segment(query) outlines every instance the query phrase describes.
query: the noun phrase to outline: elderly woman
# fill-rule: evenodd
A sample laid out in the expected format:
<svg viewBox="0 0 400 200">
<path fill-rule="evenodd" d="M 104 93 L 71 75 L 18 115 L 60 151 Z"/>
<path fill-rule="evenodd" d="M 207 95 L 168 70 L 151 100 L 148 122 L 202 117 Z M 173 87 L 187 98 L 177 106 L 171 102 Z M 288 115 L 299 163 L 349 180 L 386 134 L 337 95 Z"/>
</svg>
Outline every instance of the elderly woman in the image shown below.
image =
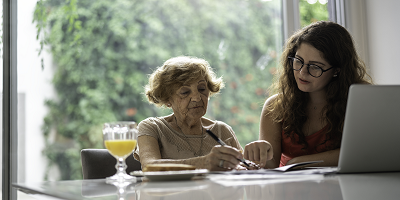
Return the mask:
<svg viewBox="0 0 400 200">
<path fill-rule="evenodd" d="M 189 164 L 194 166 L 199 169 L 207 169 L 213 171 L 218 171 L 232 169 L 236 168 L 239 163 L 238 159 L 244 158 L 241 153 L 242 149 L 238 141 L 232 128 L 225 123 L 220 121 L 214 121 L 203 117 L 206 113 L 209 97 L 214 94 L 218 93 L 224 85 L 222 79 L 216 77 L 208 62 L 199 58 L 181 56 L 169 59 L 160 67 L 152 73 L 149 79 L 149 83 L 144 90 L 149 102 L 161 107 L 165 106 L 172 109 L 173 113 L 167 116 L 159 117 L 151 117 L 144 120 L 139 123 L 138 149 L 135 153 L 135 158 L 141 161 L 143 169 L 147 164 L 168 163 Z M 206 133 L 207 128 L 213 131 L 219 138 L 225 142 L 228 146 L 221 146 Z"/>
</svg>

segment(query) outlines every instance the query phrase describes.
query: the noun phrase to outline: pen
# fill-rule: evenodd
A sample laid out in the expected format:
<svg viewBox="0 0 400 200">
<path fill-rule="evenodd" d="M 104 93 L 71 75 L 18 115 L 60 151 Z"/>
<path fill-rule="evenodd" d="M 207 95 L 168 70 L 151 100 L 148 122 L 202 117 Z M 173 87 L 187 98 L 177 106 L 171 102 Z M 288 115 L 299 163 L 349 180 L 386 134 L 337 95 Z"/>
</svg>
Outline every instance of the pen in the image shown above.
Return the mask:
<svg viewBox="0 0 400 200">
<path fill-rule="evenodd" d="M 216 141 L 222 146 L 227 146 L 223 141 L 214 134 L 211 130 L 207 129 L 206 132 Z M 250 165 L 243 159 L 237 159 L 240 161 L 248 167 L 250 167 Z"/>
</svg>

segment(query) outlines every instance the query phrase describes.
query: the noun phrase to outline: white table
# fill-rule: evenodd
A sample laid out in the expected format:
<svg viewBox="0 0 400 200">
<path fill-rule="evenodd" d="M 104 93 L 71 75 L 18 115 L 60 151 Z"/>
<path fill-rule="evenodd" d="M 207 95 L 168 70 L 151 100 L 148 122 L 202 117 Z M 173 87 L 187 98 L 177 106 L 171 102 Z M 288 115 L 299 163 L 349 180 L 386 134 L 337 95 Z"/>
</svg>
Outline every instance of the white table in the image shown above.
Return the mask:
<svg viewBox="0 0 400 200">
<path fill-rule="evenodd" d="M 220 200 L 224 199 L 235 200 L 250 199 L 287 200 L 318 200 L 322 199 L 327 200 L 396 200 L 400 199 L 400 172 L 398 173 L 376 173 L 333 175 L 302 175 L 302 177 L 282 178 L 270 178 L 266 177 L 252 178 L 242 178 L 238 175 L 210 175 L 203 179 L 197 179 L 185 181 L 152 182 L 147 181 L 139 182 L 127 186 L 125 200 L 166 200 L 187 199 L 191 200 L 204 199 L 211 199 Z M 91 199 L 112 200 L 117 199 L 117 188 L 113 185 L 107 184 L 104 179 L 99 179 L 95 180 L 78 180 L 47 182 L 29 183 L 17 183 L 12 185 L 23 192 L 30 194 L 40 194 L 63 199 Z"/>
</svg>

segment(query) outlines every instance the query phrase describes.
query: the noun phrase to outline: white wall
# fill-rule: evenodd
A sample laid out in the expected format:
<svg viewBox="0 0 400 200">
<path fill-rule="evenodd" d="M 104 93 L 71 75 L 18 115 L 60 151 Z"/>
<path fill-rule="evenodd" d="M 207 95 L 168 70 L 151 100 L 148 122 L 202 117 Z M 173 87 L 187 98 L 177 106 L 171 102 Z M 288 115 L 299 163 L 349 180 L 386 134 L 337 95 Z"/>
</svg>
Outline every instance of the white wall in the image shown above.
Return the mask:
<svg viewBox="0 0 400 200">
<path fill-rule="evenodd" d="M 367 25 L 370 62 L 372 72 L 374 76 L 376 83 L 381 84 L 400 84 L 400 64 L 399 60 L 400 54 L 399 50 L 400 44 L 400 39 L 399 35 L 400 31 L 400 1 L 396 0 L 366 0 L 366 8 L 368 27 Z"/>
<path fill-rule="evenodd" d="M 360 55 L 366 62 L 373 78 L 376 84 L 400 84 L 400 62 L 397 61 L 400 56 L 398 49 L 400 46 L 400 39 L 399 35 L 400 31 L 400 1 L 396 0 L 347 0 L 346 3 L 346 26 L 352 34 L 356 42 Z"/>
</svg>

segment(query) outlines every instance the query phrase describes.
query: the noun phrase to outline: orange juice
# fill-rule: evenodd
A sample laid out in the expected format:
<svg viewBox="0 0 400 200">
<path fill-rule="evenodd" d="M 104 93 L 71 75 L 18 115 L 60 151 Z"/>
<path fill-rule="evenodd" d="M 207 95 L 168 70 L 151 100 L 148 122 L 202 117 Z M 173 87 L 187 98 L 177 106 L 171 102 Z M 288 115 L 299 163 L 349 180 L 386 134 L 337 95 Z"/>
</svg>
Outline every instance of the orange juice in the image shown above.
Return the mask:
<svg viewBox="0 0 400 200">
<path fill-rule="evenodd" d="M 137 140 L 107 140 L 106 139 L 105 144 L 106 147 L 113 156 L 122 158 L 123 157 L 127 156 L 133 151 L 136 146 L 137 142 Z"/>
</svg>

